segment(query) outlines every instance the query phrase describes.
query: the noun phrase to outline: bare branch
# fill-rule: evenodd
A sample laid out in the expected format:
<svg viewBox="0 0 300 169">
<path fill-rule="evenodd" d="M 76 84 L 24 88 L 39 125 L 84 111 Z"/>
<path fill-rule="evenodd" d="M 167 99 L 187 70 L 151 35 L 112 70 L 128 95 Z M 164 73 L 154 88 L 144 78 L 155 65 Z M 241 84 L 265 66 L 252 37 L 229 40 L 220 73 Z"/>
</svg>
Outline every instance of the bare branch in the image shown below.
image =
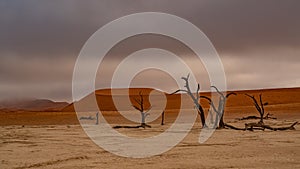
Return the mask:
<svg viewBox="0 0 300 169">
<path fill-rule="evenodd" d="M 204 96 L 200 96 L 200 98 L 203 98 L 209 101 L 210 104 L 212 101 L 209 97 Z"/>
<path fill-rule="evenodd" d="M 139 99 L 135 98 L 134 97 L 135 102 L 141 106 L 141 101 Z"/>
<path fill-rule="evenodd" d="M 194 102 L 197 101 L 192 92 L 189 85 L 189 78 L 190 74 L 188 74 L 187 77 L 182 77 L 182 78 L 185 82 L 186 85 L 185 86 L 187 90 L 187 92 L 192 98 Z"/>
<path fill-rule="evenodd" d="M 203 98 L 209 101 L 209 104 L 213 107 L 214 111 L 218 113 L 218 112 L 214 104 L 211 99 L 205 96 L 200 96 L 200 98 Z"/>
<path fill-rule="evenodd" d="M 219 89 L 215 86 L 211 86 L 211 88 L 214 88 L 220 96 L 224 99 L 225 99 L 225 97 L 223 93 L 219 91 Z"/>
<path fill-rule="evenodd" d="M 261 110 L 262 110 L 261 114 L 264 115 L 264 105 L 262 99 L 262 94 L 260 94 L 260 98 Z"/>
<path fill-rule="evenodd" d="M 248 95 L 250 94 L 244 94 L 247 96 L 253 99 L 255 97 L 250 95 Z"/>
<path fill-rule="evenodd" d="M 236 95 L 234 96 L 238 95 L 234 92 L 232 92 L 228 94 L 227 93 L 226 98 L 228 98 L 232 95 Z"/>
<path fill-rule="evenodd" d="M 138 107 L 134 105 L 132 105 L 133 107 L 141 112 L 145 111 L 144 110 L 144 101 L 143 96 L 141 90 L 139 93 L 140 99 L 134 98 L 133 98 L 135 101 L 140 107 Z"/>
<path fill-rule="evenodd" d="M 140 104 L 142 112 L 144 111 L 144 102 L 142 92 L 140 90 L 139 94 L 140 98 Z"/>
<path fill-rule="evenodd" d="M 188 91 L 186 90 L 182 90 L 180 89 L 170 94 L 171 95 L 175 94 L 179 92 L 184 92 L 188 93 Z"/>
<path fill-rule="evenodd" d="M 134 105 L 132 105 L 135 109 L 140 111 L 141 112 L 143 111 L 138 107 Z"/>
<path fill-rule="evenodd" d="M 189 76 L 190 78 L 190 73 L 186 76 L 188 77 L 182 77 L 182 79 L 188 82 Z"/>
<path fill-rule="evenodd" d="M 199 93 L 200 88 L 200 84 L 198 82 L 197 89 L 197 93 Z"/>
<path fill-rule="evenodd" d="M 253 101 L 256 108 L 259 112 L 261 115 L 261 111 L 262 111 L 257 101 L 254 96 L 253 96 L 246 94 L 245 95 L 249 97 L 253 100 Z"/>
<path fill-rule="evenodd" d="M 199 99 L 199 94 L 200 88 L 200 84 L 198 82 L 196 94 L 197 98 L 198 101 Z"/>
</svg>

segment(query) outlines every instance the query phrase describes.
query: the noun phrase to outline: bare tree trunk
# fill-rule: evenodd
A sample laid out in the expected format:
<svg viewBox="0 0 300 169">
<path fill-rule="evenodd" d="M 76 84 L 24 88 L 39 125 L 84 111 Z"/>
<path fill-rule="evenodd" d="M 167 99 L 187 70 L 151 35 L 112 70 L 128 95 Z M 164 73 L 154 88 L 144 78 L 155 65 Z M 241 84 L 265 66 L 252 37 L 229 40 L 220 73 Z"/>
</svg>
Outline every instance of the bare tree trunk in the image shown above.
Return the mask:
<svg viewBox="0 0 300 169">
<path fill-rule="evenodd" d="M 220 125 L 218 123 L 219 119 L 219 115 L 216 111 L 216 114 L 215 121 L 214 128 L 216 128 Z"/>
<path fill-rule="evenodd" d="M 225 127 L 224 124 L 223 118 L 224 112 L 225 99 L 222 97 L 220 97 L 219 102 L 218 110 L 217 115 L 218 113 L 218 119 L 215 120 L 219 120 L 220 118 L 219 125 L 218 127 L 221 128 L 223 128 Z"/>
<path fill-rule="evenodd" d="M 219 124 L 219 128 L 225 128 L 225 124 L 223 119 L 224 115 L 225 114 L 222 114 Z"/>
<path fill-rule="evenodd" d="M 99 123 L 99 112 L 97 112 L 96 115 L 96 125 L 100 124 Z"/>
<path fill-rule="evenodd" d="M 204 111 L 202 107 L 199 107 L 198 110 L 198 114 L 200 115 L 201 123 L 203 128 L 207 127 L 206 124 L 205 120 L 205 116 Z"/>
<path fill-rule="evenodd" d="M 164 125 L 165 112 L 166 111 L 163 111 L 161 117 L 162 115 L 161 121 L 161 125 Z"/>
<path fill-rule="evenodd" d="M 145 126 L 146 124 L 146 119 L 145 121 L 146 117 L 145 115 L 147 115 L 143 112 L 141 112 L 141 118 L 142 116 L 141 122 L 141 126 Z"/>
</svg>

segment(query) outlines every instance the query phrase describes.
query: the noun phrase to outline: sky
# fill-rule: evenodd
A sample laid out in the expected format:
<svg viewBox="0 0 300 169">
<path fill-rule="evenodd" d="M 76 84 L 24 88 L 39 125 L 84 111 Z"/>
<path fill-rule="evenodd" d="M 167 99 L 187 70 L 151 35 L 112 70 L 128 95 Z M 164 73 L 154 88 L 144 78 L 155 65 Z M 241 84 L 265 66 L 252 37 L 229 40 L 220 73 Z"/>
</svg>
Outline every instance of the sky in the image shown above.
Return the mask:
<svg viewBox="0 0 300 169">
<path fill-rule="evenodd" d="M 296 0 L 228 0 L 224 1 L 214 0 L 154 0 L 150 1 L 144 0 L 106 0 L 92 1 L 70 0 L 53 0 L 49 1 L 31 0 L 22 1 L 14 0 L 0 0 L 0 99 L 15 98 L 45 98 L 60 101 L 72 101 L 72 75 L 76 60 L 83 46 L 93 33 L 106 24 L 123 16 L 140 12 L 160 12 L 172 14 L 185 19 L 192 23 L 205 33 L 215 47 L 223 63 L 227 80 L 227 86 L 229 90 L 296 87 L 300 87 L 300 19 L 300 1 Z M 168 87 L 172 89 L 177 87 L 170 85 L 173 81 L 165 73 L 150 71 L 139 74 L 134 80 L 136 84 L 152 84 L 160 86 L 163 90 Z M 116 52 L 112 52 L 107 56 L 102 73 L 97 79 L 97 87 L 108 87 L 109 83 L 105 76 L 116 60 L 120 61 L 119 53 L 124 54 L 124 47 Z M 156 44 L 164 38 L 167 44 L 166 48 L 175 50 L 179 42 L 169 42 L 166 37 L 143 36 L 126 40 L 119 45 L 125 44 L 129 48 L 134 48 L 136 44 L 146 40 Z M 209 85 L 205 77 L 205 70 L 191 58 L 189 58 L 189 53 L 184 53 L 191 64 L 192 69 L 196 70 L 197 79 L 203 83 L 203 90 L 207 89 Z M 167 80 L 163 82 L 156 79 L 163 77 Z"/>
</svg>

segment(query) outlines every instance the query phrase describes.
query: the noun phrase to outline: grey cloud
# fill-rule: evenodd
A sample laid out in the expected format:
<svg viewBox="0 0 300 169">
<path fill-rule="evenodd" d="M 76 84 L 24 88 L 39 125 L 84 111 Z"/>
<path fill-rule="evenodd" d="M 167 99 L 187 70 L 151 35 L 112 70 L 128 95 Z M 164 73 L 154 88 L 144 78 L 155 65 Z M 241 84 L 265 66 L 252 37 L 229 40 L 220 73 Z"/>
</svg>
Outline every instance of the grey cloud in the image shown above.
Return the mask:
<svg viewBox="0 0 300 169">
<path fill-rule="evenodd" d="M 2 83 L 6 82 L 9 83 L 34 83 L 38 82 L 47 83 L 52 83 L 58 81 L 63 81 L 70 80 L 72 74 L 74 63 L 67 59 L 62 59 L 38 58 L 34 58 L 22 59 L 18 56 L 14 56 L 10 55 L 10 57 L 2 58 L 0 64 L 0 78 Z"/>
<path fill-rule="evenodd" d="M 17 95 L 33 95 L 37 97 L 47 97 L 61 99 L 70 99 L 72 72 L 76 58 L 85 42 L 95 31 L 105 24 L 122 16 L 138 12 L 144 12 L 149 11 L 170 13 L 186 19 L 200 28 L 212 41 L 224 62 L 225 68 L 228 78 L 229 87 L 234 89 L 245 88 L 250 88 L 290 86 L 300 86 L 300 81 L 297 72 L 299 72 L 300 54 L 299 50 L 300 44 L 300 1 L 296 0 L 247 0 L 243 1 L 237 0 L 216 1 L 208 0 L 190 0 L 186 1 L 178 0 L 168 0 L 164 1 L 158 0 L 149 1 L 145 0 L 112 0 L 90 1 L 73 0 L 49 1 L 29 0 L 25 1 L 9 0 L 2 0 L 0 4 L 0 87 L 0 98 Z M 194 63 L 192 59 L 186 58 L 194 67 L 198 76 L 205 77 L 205 70 Z M 110 55 L 108 64 L 119 58 Z M 203 78 L 199 78 L 204 87 L 209 85 Z"/>
<path fill-rule="evenodd" d="M 99 28 L 105 24 L 121 16 L 137 12 L 152 11 L 166 12 L 177 15 L 189 20 L 205 32 L 219 50 L 223 51 L 228 50 L 235 52 L 242 50 L 255 48 L 258 46 L 300 46 L 300 23 L 298 20 L 300 2 L 291 0 L 285 1 L 272 0 L 270 1 L 241 1 L 237 0 L 217 1 L 200 1 L 196 0 L 182 1 L 175 0 L 169 1 L 93 1 L 86 2 L 80 1 L 32 1 L 2 1 L 1 15 L 1 22 L 3 23 L 0 28 L 1 40 L 1 51 L 12 49 L 22 52 L 45 54 L 78 53 L 81 47 L 89 36 Z"/>
</svg>

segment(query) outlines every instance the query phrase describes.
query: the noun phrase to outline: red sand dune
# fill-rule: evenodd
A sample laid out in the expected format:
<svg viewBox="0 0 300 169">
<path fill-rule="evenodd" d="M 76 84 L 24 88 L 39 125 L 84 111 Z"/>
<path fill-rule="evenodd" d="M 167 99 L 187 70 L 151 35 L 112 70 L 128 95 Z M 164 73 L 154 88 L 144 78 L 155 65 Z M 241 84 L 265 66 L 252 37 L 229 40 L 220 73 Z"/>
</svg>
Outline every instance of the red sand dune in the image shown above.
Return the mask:
<svg viewBox="0 0 300 169">
<path fill-rule="evenodd" d="M 246 93 L 254 96 L 258 98 L 261 93 L 263 100 L 269 103 L 269 107 L 275 106 L 282 107 L 299 107 L 300 101 L 300 88 L 288 88 L 286 89 L 273 89 L 257 90 L 253 90 L 235 91 L 237 94 L 237 96 L 231 96 L 227 101 L 226 107 L 237 107 L 252 106 L 252 101 L 249 97 L 245 96 Z M 97 102 L 100 110 L 105 111 L 116 111 L 113 100 L 111 94 L 111 89 L 103 89 L 101 90 L 97 90 L 96 92 L 85 97 L 78 102 L 79 106 L 81 104 L 87 107 L 87 111 L 94 108 L 89 102 L 90 99 L 96 96 Z M 180 108 L 181 95 L 183 96 L 183 100 L 184 104 L 183 109 L 191 109 L 193 105 L 189 97 L 185 94 L 177 94 L 171 95 L 164 93 L 160 91 L 155 92 L 166 94 L 167 100 L 167 104 L 166 109 L 176 109 Z M 149 107 L 149 101 L 148 97 L 150 92 L 155 89 L 147 89 L 131 88 L 129 92 L 130 99 L 132 104 L 136 104 L 133 98 L 139 98 L 139 92 L 141 92 L 144 97 L 146 103 L 146 107 Z M 122 103 L 122 100 L 128 99 L 128 94 L 127 90 L 123 89 L 115 89 L 114 94 Z M 62 111 L 69 112 L 74 111 L 73 103 L 62 109 Z M 206 108 L 209 106 L 206 100 L 202 100 L 201 103 Z M 204 92 L 200 95 L 207 96 L 211 96 L 211 92 Z M 124 110 L 132 105 L 124 105 Z"/>
<path fill-rule="evenodd" d="M 300 101 L 300 88 L 292 88 L 288 89 L 275 89 L 259 90 L 237 91 L 237 96 L 230 97 L 227 102 L 225 112 L 225 120 L 230 119 L 239 118 L 248 115 L 259 115 L 253 105 L 252 100 L 244 95 L 246 93 L 258 97 L 261 92 L 263 95 L 263 100 L 270 104 L 266 107 L 266 112 L 274 114 L 277 117 L 281 119 L 299 119 Z M 78 120 L 74 111 L 73 104 L 70 104 L 60 111 L 55 112 L 43 111 L 36 112 L 28 111 L 16 111 L 9 109 L 0 109 L 0 125 L 44 125 L 67 124 L 78 124 Z M 124 118 L 117 112 L 112 99 L 110 89 L 106 89 L 102 90 L 97 90 L 95 93 L 99 107 L 107 120 L 111 123 L 124 123 L 131 122 Z M 166 118 L 166 122 L 171 123 L 176 119 L 178 110 L 180 107 L 180 98 L 181 94 L 169 95 L 167 94 Z M 147 95 L 154 89 L 130 89 L 130 95 L 131 104 L 135 104 L 134 98 L 139 98 L 139 92 L 141 91 L 144 96 L 146 104 L 146 108 L 150 106 Z M 120 98 L 119 102 L 123 110 L 128 110 L 131 105 L 125 104 L 125 99 L 128 99 L 128 95 L 126 95 L 126 90 L 122 89 L 115 89 L 116 97 Z M 96 108 L 88 101 L 95 96 L 94 93 L 82 98 L 78 103 L 84 105 L 87 111 Z M 183 101 L 184 105 L 181 109 L 188 111 L 195 108 L 190 98 L 185 94 L 183 94 Z M 209 106 L 206 100 L 202 100 L 201 102 L 207 112 Z M 150 103 L 155 104 L 163 100 L 157 99 Z M 200 93 L 203 95 L 210 96 L 210 93 Z M 158 119 L 153 123 L 157 123 L 160 119 Z M 151 109 L 155 109 L 155 105 L 154 107 Z M 159 91 L 155 91 L 158 92 L 163 93 Z"/>
</svg>

